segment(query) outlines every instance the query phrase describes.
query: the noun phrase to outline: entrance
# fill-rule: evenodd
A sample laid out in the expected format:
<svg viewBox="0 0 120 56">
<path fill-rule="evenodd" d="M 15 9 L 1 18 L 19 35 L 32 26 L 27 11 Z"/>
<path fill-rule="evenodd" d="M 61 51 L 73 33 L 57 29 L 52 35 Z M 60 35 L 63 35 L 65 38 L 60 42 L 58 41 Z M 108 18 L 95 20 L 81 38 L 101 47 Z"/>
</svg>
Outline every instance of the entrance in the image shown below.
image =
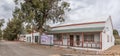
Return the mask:
<svg viewBox="0 0 120 56">
<path fill-rule="evenodd" d="M 70 36 L 70 46 L 73 46 L 74 39 L 72 38 L 75 36 L 71 35 Z"/>
<path fill-rule="evenodd" d="M 35 36 L 35 42 L 38 43 L 38 36 Z"/>
</svg>

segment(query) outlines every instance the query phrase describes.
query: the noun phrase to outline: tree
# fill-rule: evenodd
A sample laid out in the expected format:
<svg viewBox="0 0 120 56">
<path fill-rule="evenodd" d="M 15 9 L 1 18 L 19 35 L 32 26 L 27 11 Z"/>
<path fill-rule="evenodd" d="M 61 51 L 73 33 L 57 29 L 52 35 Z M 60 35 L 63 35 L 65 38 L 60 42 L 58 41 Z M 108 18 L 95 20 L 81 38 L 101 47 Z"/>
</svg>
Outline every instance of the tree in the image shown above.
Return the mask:
<svg viewBox="0 0 120 56">
<path fill-rule="evenodd" d="M 4 30 L 4 35 L 3 33 L 4 39 L 10 40 L 14 40 L 17 39 L 17 35 L 22 33 L 22 28 L 23 30 L 21 20 L 16 18 L 11 19 L 13 20 L 9 20 L 9 23 L 8 21 L 7 26 Z"/>
<path fill-rule="evenodd" d="M 25 29 L 26 33 L 31 33 L 32 32 L 31 25 L 27 25 Z"/>
<path fill-rule="evenodd" d="M 7 26 L 4 30 L 4 35 L 3 33 L 4 39 L 10 40 L 14 40 L 17 39 L 18 34 L 19 34 L 23 33 L 23 29 L 24 29 L 23 25 L 23 21 L 20 16 L 21 15 L 20 10 L 20 8 L 19 10 L 17 6 L 13 14 L 13 18 L 10 20 L 9 21 L 7 24 Z"/>
<path fill-rule="evenodd" d="M 0 28 L 3 26 L 4 20 L 5 19 L 0 19 Z"/>
<path fill-rule="evenodd" d="M 114 36 L 115 35 L 119 35 L 118 31 L 115 29 L 113 31 Z"/>
<path fill-rule="evenodd" d="M 115 29 L 113 30 L 113 34 L 115 38 L 119 38 L 120 39 L 118 31 Z"/>
<path fill-rule="evenodd" d="M 4 21 L 4 19 L 0 19 L 0 40 L 2 37 L 2 28 Z"/>
<path fill-rule="evenodd" d="M 21 3 L 21 13 L 22 13 L 21 17 L 26 20 L 24 21 L 32 24 L 31 25 L 35 24 L 33 25 L 35 25 L 37 30 L 39 30 L 40 34 L 45 31 L 44 26 L 46 26 L 46 24 L 49 20 L 53 22 L 54 23 L 59 22 L 63 22 L 64 20 L 65 11 L 69 11 L 69 3 L 66 2 L 61 0 L 25 0 L 25 2 L 23 3 Z"/>
</svg>

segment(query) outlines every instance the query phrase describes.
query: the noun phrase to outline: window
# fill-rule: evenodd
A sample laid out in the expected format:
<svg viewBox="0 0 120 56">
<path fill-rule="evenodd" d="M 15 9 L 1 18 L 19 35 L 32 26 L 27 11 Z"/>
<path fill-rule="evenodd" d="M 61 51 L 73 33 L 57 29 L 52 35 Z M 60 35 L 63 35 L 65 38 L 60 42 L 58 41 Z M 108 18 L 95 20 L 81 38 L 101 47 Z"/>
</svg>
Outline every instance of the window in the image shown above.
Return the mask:
<svg viewBox="0 0 120 56">
<path fill-rule="evenodd" d="M 111 37 L 111 43 L 112 41 L 112 35 Z"/>
<path fill-rule="evenodd" d="M 107 35 L 107 42 L 109 42 L 109 35 Z"/>
<path fill-rule="evenodd" d="M 78 35 L 76 35 L 76 44 L 79 45 L 80 43 L 79 44 L 80 38 L 80 36 Z"/>
<path fill-rule="evenodd" d="M 60 34 L 56 34 L 55 36 L 55 40 L 62 40 L 62 35 Z"/>
<path fill-rule="evenodd" d="M 79 35 L 76 35 L 76 41 L 79 41 L 80 40 Z"/>
<path fill-rule="evenodd" d="M 61 35 L 62 39 L 67 39 L 67 35 L 65 34 L 64 33 L 62 37 Z"/>
<path fill-rule="evenodd" d="M 87 42 L 94 42 L 94 34 L 88 34 L 90 35 L 85 35 L 84 37 L 84 41 Z"/>
<path fill-rule="evenodd" d="M 38 36 L 35 36 L 35 42 L 38 42 Z"/>
</svg>

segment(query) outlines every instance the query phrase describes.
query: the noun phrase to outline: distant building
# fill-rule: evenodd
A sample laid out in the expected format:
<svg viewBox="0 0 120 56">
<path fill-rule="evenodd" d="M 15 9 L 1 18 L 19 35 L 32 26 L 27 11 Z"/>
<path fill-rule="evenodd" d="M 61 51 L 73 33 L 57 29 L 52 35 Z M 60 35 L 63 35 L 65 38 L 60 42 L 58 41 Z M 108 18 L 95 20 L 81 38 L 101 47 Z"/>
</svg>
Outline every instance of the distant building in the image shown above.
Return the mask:
<svg viewBox="0 0 120 56">
<path fill-rule="evenodd" d="M 37 33 L 26 34 L 26 42 L 34 43 L 38 43 L 39 41 L 39 36 L 40 38 L 39 32 L 35 32 Z"/>
<path fill-rule="evenodd" d="M 32 43 L 39 43 L 39 38 L 40 36 L 38 32 L 34 33 L 26 34 L 23 34 L 19 35 L 19 41 L 22 41 Z"/>
</svg>

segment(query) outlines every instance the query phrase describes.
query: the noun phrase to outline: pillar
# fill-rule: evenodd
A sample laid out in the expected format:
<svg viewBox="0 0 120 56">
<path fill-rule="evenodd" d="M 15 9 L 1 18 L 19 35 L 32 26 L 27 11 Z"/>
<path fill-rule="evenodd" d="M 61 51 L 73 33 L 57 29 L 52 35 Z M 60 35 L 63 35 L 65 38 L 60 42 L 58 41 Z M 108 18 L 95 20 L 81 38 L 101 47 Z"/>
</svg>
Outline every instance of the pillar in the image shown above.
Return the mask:
<svg viewBox="0 0 120 56">
<path fill-rule="evenodd" d="M 100 32 L 100 49 L 102 49 L 102 32 Z"/>
<path fill-rule="evenodd" d="M 84 33 L 82 31 L 82 47 L 84 47 Z"/>
</svg>

